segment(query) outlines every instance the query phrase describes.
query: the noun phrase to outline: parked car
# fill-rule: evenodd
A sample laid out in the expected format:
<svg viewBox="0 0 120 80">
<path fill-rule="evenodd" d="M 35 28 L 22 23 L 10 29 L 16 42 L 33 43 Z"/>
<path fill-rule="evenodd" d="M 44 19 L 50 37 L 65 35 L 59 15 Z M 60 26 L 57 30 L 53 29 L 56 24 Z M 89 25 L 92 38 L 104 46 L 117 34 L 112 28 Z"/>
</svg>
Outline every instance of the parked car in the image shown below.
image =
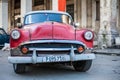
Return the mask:
<svg viewBox="0 0 120 80">
<path fill-rule="evenodd" d="M 0 48 L 2 48 L 3 47 L 5 43 L 9 43 L 9 36 L 2 27 L 1 29 L 0 27 Z"/>
<path fill-rule="evenodd" d="M 94 36 L 92 30 L 82 29 L 79 30 L 75 29 L 73 20 L 69 14 L 65 12 L 47 11 L 34 11 L 27 13 L 24 18 L 24 22 L 22 28 L 19 24 L 19 29 L 13 29 L 10 35 L 10 48 L 11 46 L 10 54 L 11 54 L 8 58 L 9 62 L 13 64 L 14 71 L 17 73 L 22 73 L 26 71 L 26 65 L 28 64 L 32 64 L 51 63 L 55 63 L 55 64 L 59 63 L 64 64 L 69 63 L 73 66 L 76 71 L 87 71 L 91 67 L 92 61 L 95 57 L 96 56 L 92 53 L 87 53 L 86 50 L 88 49 L 92 49 L 93 47 L 93 38 Z"/>
</svg>

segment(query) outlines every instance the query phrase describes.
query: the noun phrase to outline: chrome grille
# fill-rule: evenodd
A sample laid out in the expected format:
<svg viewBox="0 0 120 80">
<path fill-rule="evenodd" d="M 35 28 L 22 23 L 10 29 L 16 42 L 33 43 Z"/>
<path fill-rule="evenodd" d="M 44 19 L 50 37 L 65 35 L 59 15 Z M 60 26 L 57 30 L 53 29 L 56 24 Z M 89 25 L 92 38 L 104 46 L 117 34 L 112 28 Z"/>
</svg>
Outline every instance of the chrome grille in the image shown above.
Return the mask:
<svg viewBox="0 0 120 80">
<path fill-rule="evenodd" d="M 32 54 L 35 49 L 36 51 L 36 53 L 39 54 L 69 54 L 71 49 L 71 45 L 72 46 L 75 53 L 77 54 L 78 52 L 77 51 L 77 47 L 81 45 L 84 46 L 81 42 L 79 44 L 78 41 L 73 41 L 59 40 L 47 40 L 43 42 L 42 43 L 40 39 L 40 41 L 30 42 L 23 44 L 19 47 L 21 47 L 25 46 L 29 48 L 29 53 L 27 54 Z"/>
</svg>

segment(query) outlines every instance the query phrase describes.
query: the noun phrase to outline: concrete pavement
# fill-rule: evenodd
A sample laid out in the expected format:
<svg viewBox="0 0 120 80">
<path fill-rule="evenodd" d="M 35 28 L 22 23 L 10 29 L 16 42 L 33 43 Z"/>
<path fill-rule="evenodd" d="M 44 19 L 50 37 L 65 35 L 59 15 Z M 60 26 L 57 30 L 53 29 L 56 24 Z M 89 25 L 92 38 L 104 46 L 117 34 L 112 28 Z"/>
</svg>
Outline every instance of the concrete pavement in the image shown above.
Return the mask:
<svg viewBox="0 0 120 80">
<path fill-rule="evenodd" d="M 7 57 L 9 56 L 10 52 L 8 51 L 2 51 L 0 50 L 0 80 L 120 80 L 120 58 L 119 56 L 115 56 L 103 55 L 96 54 L 96 59 L 94 60 L 93 61 L 91 68 L 86 72 L 76 72 L 72 66 L 63 65 L 57 64 L 59 65 L 50 65 L 46 64 L 48 65 L 43 65 L 41 64 L 40 66 L 28 65 L 27 68 L 27 72 L 24 74 L 15 74 L 13 70 L 13 65 L 9 63 L 8 62 Z"/>
</svg>

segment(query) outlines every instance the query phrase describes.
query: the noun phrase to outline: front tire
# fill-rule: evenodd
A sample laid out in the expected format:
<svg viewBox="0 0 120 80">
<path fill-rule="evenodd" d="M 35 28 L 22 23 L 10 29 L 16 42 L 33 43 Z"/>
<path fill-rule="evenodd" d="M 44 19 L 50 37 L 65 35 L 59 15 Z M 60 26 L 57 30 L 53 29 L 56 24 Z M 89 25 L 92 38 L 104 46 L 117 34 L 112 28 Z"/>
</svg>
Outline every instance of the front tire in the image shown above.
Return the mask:
<svg viewBox="0 0 120 80">
<path fill-rule="evenodd" d="M 76 71 L 85 72 L 89 70 L 91 66 L 92 62 L 92 60 L 87 60 L 83 61 L 80 61 L 74 62 L 73 66 Z"/>
<path fill-rule="evenodd" d="M 20 74 L 25 72 L 25 64 L 13 64 L 13 66 L 15 73 Z"/>
</svg>

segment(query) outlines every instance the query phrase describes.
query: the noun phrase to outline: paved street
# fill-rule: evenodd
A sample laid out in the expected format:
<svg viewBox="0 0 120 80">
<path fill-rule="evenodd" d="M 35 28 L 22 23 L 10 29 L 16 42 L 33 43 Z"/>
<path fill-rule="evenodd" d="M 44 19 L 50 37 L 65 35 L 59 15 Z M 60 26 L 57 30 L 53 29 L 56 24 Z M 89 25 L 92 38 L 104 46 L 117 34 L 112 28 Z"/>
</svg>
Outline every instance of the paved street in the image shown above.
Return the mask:
<svg viewBox="0 0 120 80">
<path fill-rule="evenodd" d="M 8 51 L 2 52 L 4 51 L 0 51 L 0 80 L 120 80 L 120 56 L 101 55 L 96 54 L 96 58 L 93 62 L 93 64 L 91 68 L 88 72 L 78 72 L 74 71 L 72 67 L 67 66 L 67 67 L 61 65 L 57 65 L 53 66 L 52 65 L 46 66 L 47 65 L 41 66 L 34 66 L 30 67 L 28 72 L 24 74 L 20 75 L 14 73 L 13 69 L 12 64 L 9 64 L 7 60 L 7 55 L 8 57 L 9 53 Z"/>
</svg>

